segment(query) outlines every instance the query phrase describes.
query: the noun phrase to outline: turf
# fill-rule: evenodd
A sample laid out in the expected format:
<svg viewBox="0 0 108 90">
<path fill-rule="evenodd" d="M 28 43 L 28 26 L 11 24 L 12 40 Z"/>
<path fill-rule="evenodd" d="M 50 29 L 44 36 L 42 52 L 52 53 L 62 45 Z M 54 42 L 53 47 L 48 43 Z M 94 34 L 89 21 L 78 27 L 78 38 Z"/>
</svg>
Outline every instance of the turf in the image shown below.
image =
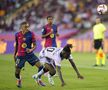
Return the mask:
<svg viewBox="0 0 108 90">
<path fill-rule="evenodd" d="M 103 66 L 93 67 L 93 64 L 95 64 L 95 55 L 92 53 L 73 53 L 74 60 L 80 72 L 84 77 L 84 80 L 82 80 L 78 79 L 75 72 L 72 68 L 68 61 L 66 60 L 65 59 L 62 63 L 62 71 L 64 79 L 66 83 L 66 86 L 62 87 L 61 88 L 61 83 L 58 77 L 54 77 L 55 85 L 53 86 L 50 85 L 47 80 L 47 77 L 43 76 L 42 79 L 46 84 L 48 86 L 44 87 L 38 86 L 31 77 L 33 74 L 37 72 L 37 68 L 35 67 L 30 66 L 28 63 L 26 63 L 25 70 L 22 70 L 21 74 L 22 74 L 23 85 L 21 89 L 20 87 L 21 90 L 108 90 L 108 63 L 106 60 L 106 66 Z M 15 65 L 14 63 L 13 56 L 11 55 L 0 55 L 0 90 L 19 90 L 19 88 L 16 87 L 16 80 L 14 75 L 15 67 L 14 69 Z"/>
</svg>

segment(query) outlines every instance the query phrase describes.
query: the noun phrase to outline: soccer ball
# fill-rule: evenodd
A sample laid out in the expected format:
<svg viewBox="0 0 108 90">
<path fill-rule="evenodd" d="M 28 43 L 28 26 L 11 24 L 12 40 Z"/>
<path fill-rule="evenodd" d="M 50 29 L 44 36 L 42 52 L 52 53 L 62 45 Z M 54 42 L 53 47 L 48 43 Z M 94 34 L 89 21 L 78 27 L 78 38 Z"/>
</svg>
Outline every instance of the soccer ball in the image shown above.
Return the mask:
<svg viewBox="0 0 108 90">
<path fill-rule="evenodd" d="M 108 9 L 107 5 L 103 4 L 99 5 L 98 4 L 97 10 L 98 14 L 105 14 L 108 10 Z"/>
</svg>

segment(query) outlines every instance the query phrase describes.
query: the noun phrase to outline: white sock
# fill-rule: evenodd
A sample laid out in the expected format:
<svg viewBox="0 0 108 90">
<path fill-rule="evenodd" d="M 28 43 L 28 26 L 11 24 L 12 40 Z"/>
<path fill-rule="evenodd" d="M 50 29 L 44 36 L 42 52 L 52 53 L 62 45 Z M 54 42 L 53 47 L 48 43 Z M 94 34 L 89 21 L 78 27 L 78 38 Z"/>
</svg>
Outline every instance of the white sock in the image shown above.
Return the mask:
<svg viewBox="0 0 108 90">
<path fill-rule="evenodd" d="M 44 75 L 44 70 L 43 69 L 37 73 L 38 77 L 42 75 L 43 73 Z"/>
<path fill-rule="evenodd" d="M 51 78 L 52 77 L 48 72 L 48 78 Z"/>
</svg>

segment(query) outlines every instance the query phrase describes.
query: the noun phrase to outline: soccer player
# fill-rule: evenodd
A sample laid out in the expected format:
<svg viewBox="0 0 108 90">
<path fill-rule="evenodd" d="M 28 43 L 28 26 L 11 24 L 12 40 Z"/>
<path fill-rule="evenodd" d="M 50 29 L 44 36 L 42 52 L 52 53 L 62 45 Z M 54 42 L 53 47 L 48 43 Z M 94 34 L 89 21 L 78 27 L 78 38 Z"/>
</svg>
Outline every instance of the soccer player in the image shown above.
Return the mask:
<svg viewBox="0 0 108 90">
<path fill-rule="evenodd" d="M 42 38 L 45 39 L 44 48 L 49 47 L 57 47 L 56 38 L 56 36 L 59 36 L 57 29 L 57 25 L 53 24 L 53 17 L 51 16 L 47 16 L 47 22 L 48 22 L 44 27 L 43 25 L 42 34 Z M 48 73 L 49 72 L 45 73 L 45 76 L 49 75 L 48 74 Z M 54 76 L 59 76 L 57 74 Z"/>
<path fill-rule="evenodd" d="M 26 61 L 31 65 L 34 66 L 34 64 L 37 68 L 38 66 L 38 69 L 39 73 L 43 73 L 45 70 L 43 66 L 41 64 L 37 56 L 34 55 L 33 51 L 35 50 L 36 46 L 36 41 L 35 36 L 33 32 L 29 31 L 29 23 L 27 22 L 22 22 L 20 27 L 21 29 L 21 31 L 17 32 L 15 35 L 15 42 L 16 42 L 14 55 L 15 65 L 16 63 L 15 70 L 15 76 L 17 80 L 17 86 L 20 87 L 23 85 L 21 83 L 22 79 L 21 81 L 21 76 L 20 74 L 21 70 L 24 66 Z M 38 84 L 42 86 L 46 86 L 45 85 L 41 80 L 42 79 L 38 80 Z"/>
<path fill-rule="evenodd" d="M 42 50 L 41 51 L 39 55 L 40 60 L 44 63 L 46 69 L 47 68 L 49 72 L 49 81 L 51 85 L 54 85 L 53 81 L 52 76 L 55 75 L 56 71 L 55 68 L 57 68 L 58 74 L 61 81 L 61 86 L 64 86 L 65 84 L 64 80 L 62 76 L 61 67 L 61 61 L 64 59 L 68 59 L 68 61 L 69 61 L 71 65 L 74 69 L 76 71 L 77 75 L 78 78 L 83 79 L 83 76 L 81 76 L 74 62 L 73 58 L 71 54 L 71 50 L 72 46 L 71 44 L 67 44 L 64 48 L 48 47 Z M 37 80 L 39 76 L 39 74 L 36 74 L 34 76 Z"/>
<path fill-rule="evenodd" d="M 57 47 L 56 40 L 56 36 L 59 36 L 57 29 L 57 25 L 53 24 L 53 17 L 52 16 L 48 16 L 47 19 L 48 24 L 45 25 L 42 30 L 42 38 L 46 39 L 45 40 L 44 48 L 45 46 L 45 48 L 48 47 Z"/>
<path fill-rule="evenodd" d="M 96 64 L 93 66 L 97 66 L 100 65 L 100 60 L 102 60 L 102 61 L 101 65 L 104 66 L 105 64 L 105 54 L 103 50 L 103 43 L 102 45 L 104 38 L 104 33 L 106 30 L 106 28 L 104 24 L 102 23 L 100 18 L 96 18 L 96 23 L 93 27 L 94 41 L 94 47 L 96 51 Z"/>
</svg>

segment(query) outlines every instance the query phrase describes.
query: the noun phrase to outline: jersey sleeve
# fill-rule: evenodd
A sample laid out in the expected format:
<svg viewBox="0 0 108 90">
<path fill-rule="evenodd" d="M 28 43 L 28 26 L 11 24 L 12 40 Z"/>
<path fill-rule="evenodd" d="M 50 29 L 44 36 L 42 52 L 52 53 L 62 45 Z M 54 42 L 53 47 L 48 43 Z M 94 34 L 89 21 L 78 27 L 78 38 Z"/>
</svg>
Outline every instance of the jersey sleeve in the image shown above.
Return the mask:
<svg viewBox="0 0 108 90">
<path fill-rule="evenodd" d="M 101 25 L 102 31 L 105 31 L 106 30 L 106 26 L 105 28 L 104 24 Z"/>
<path fill-rule="evenodd" d="M 70 55 L 68 59 L 72 59 L 73 61 L 73 57 L 70 53 Z"/>
<path fill-rule="evenodd" d="M 36 42 L 35 34 L 32 32 L 32 42 Z"/>
<path fill-rule="evenodd" d="M 57 33 L 57 25 L 53 25 L 54 32 Z"/>
<path fill-rule="evenodd" d="M 42 35 L 45 35 L 46 34 L 46 30 L 44 26 L 42 29 Z"/>
<path fill-rule="evenodd" d="M 15 43 L 18 43 L 18 36 L 17 38 L 18 33 L 16 33 L 15 36 Z"/>
<path fill-rule="evenodd" d="M 45 49 L 44 48 L 40 51 L 39 56 L 40 57 L 45 57 Z"/>
</svg>

